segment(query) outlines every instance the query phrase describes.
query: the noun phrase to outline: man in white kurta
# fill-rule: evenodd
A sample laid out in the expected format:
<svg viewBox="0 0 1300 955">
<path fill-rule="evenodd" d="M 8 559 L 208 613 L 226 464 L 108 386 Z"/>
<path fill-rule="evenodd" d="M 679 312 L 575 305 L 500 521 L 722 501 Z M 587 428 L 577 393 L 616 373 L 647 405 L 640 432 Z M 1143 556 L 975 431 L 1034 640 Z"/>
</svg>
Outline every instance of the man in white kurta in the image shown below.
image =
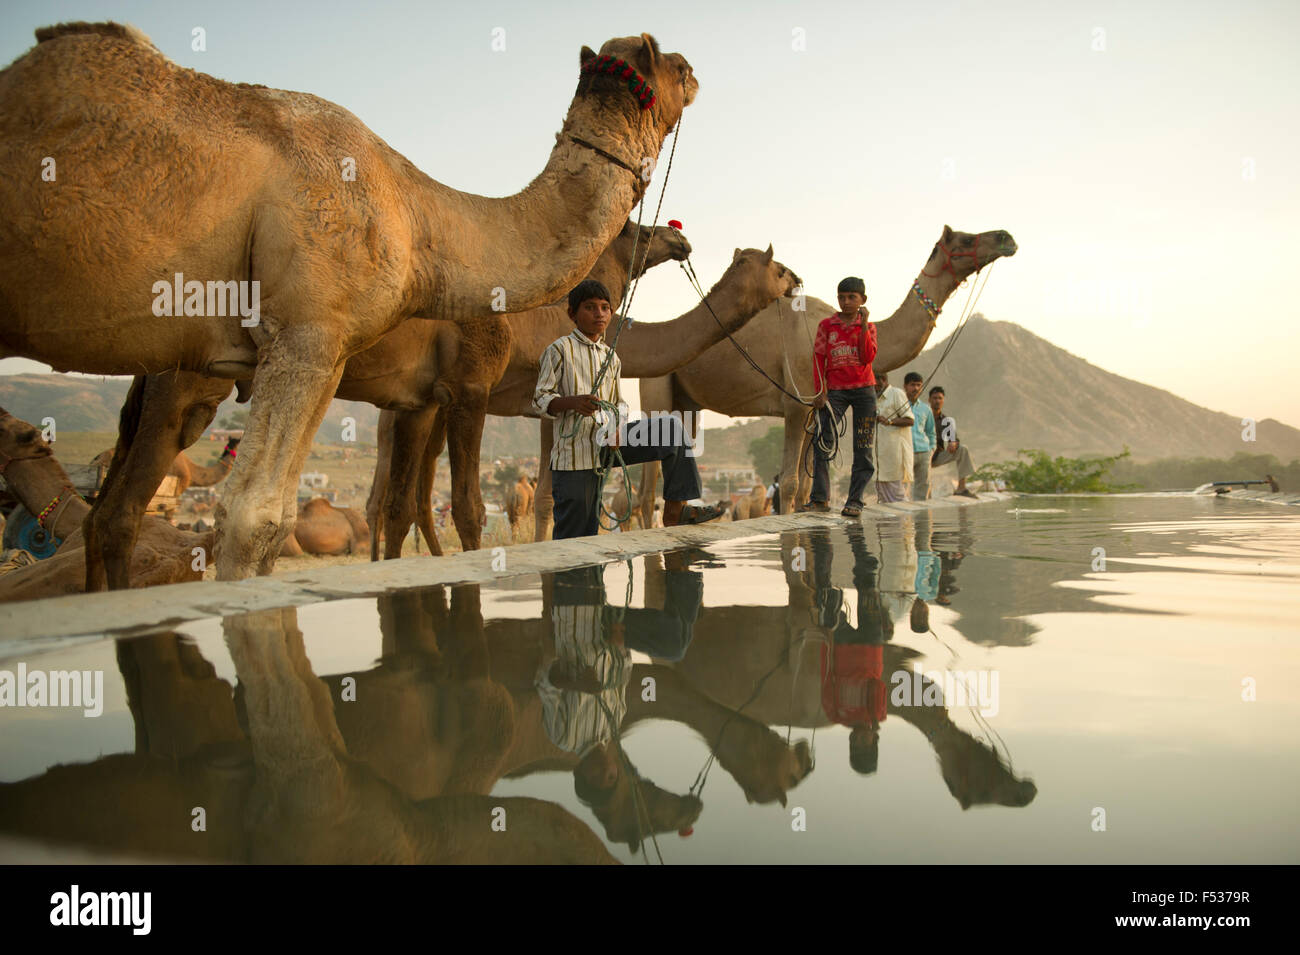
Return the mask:
<svg viewBox="0 0 1300 955">
<path fill-rule="evenodd" d="M 913 481 L 912 425 L 914 420 L 908 398 L 902 390 L 888 385 L 888 376 L 882 372 L 876 372 L 877 412 L 877 432 L 875 446 L 875 477 L 878 501 L 884 503 L 904 500 L 903 483 Z"/>
</svg>

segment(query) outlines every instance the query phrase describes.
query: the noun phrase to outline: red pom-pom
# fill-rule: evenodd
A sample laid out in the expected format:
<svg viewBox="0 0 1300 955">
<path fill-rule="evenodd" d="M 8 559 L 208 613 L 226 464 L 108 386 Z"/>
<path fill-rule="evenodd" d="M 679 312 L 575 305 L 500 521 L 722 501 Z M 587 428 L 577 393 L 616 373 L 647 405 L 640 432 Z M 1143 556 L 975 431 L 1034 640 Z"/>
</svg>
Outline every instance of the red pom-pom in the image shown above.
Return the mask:
<svg viewBox="0 0 1300 955">
<path fill-rule="evenodd" d="M 683 838 L 689 837 L 693 834 L 694 828 L 689 826 L 685 828 L 678 831 L 679 836 Z"/>
<path fill-rule="evenodd" d="M 681 221 L 673 219 L 668 221 L 668 226 L 676 230 L 681 231 L 683 227 Z"/>
<path fill-rule="evenodd" d="M 624 69 L 622 73 L 622 79 L 630 79 L 633 75 L 635 73 L 634 69 L 629 66 Z"/>
<path fill-rule="evenodd" d="M 649 101 L 645 106 L 646 109 L 653 107 L 656 101 L 656 97 L 652 95 Z"/>
</svg>

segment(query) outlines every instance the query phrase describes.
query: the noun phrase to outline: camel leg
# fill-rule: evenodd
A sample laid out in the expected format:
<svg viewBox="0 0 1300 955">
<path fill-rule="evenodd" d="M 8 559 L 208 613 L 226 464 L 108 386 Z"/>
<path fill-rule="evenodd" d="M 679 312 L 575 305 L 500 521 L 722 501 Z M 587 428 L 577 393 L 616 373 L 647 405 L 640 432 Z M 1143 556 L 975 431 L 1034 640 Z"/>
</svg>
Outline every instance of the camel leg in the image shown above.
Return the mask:
<svg viewBox="0 0 1300 955">
<path fill-rule="evenodd" d="M 429 545 L 432 556 L 442 556 L 443 552 L 436 531 L 432 506 L 432 494 L 438 460 L 446 444 L 446 415 L 441 412 L 435 416 L 431 433 L 426 448 L 420 474 L 417 508 L 419 526 L 423 532 Z"/>
<path fill-rule="evenodd" d="M 535 541 L 542 541 L 550 539 L 554 506 L 552 490 L 552 477 L 550 461 L 554 435 L 554 422 L 550 419 L 541 419 L 539 423 L 539 435 L 540 441 L 538 482 L 534 497 Z"/>
<path fill-rule="evenodd" d="M 285 501 L 295 499 L 297 482 L 313 438 L 327 410 L 342 374 L 343 364 L 337 361 L 338 349 L 327 342 L 310 339 L 319 335 L 318 329 L 286 330 L 263 348 L 268 353 L 259 363 L 253 381 L 254 395 L 247 428 L 237 461 L 217 512 L 216 566 L 218 580 L 234 580 L 269 572 L 287 536 L 293 531 L 294 513 L 285 514 Z M 317 355 L 327 351 L 335 363 L 322 370 L 329 362 L 294 359 L 294 354 Z"/>
<path fill-rule="evenodd" d="M 439 406 L 433 405 L 417 411 L 404 411 L 395 413 L 389 476 L 382 514 L 384 529 L 384 559 L 400 558 L 405 536 L 416 519 L 417 509 L 416 496 L 424 454 Z"/>
<path fill-rule="evenodd" d="M 485 388 L 474 386 L 464 388 L 448 410 L 448 431 L 452 484 L 452 513 L 463 551 L 480 549 L 482 524 L 485 513 L 482 501 L 478 470 L 488 394 Z"/>
<path fill-rule="evenodd" d="M 780 481 L 781 507 L 779 511 L 783 514 L 790 513 L 795 505 L 806 500 L 811 491 L 811 479 L 802 473 L 801 461 L 807 437 L 803 429 L 807 409 L 802 404 L 786 399 L 784 403 L 784 434 L 782 467 Z"/>
<path fill-rule="evenodd" d="M 378 427 L 378 456 L 371 489 L 366 504 L 366 517 L 370 531 L 370 561 L 379 561 L 379 542 L 382 530 L 381 521 L 381 507 L 386 495 L 388 486 L 388 478 L 391 468 L 392 449 L 395 412 L 389 411 L 381 411 Z"/>
</svg>

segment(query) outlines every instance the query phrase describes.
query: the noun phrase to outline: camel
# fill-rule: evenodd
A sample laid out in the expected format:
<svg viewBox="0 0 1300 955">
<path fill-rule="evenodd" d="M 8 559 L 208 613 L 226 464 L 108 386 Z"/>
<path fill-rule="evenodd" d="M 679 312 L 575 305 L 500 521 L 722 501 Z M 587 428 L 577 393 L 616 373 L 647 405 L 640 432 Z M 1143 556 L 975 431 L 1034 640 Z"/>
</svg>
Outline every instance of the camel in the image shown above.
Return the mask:
<svg viewBox="0 0 1300 955">
<path fill-rule="evenodd" d="M 454 518 L 464 549 L 476 549 L 485 514 L 477 475 L 486 402 L 517 359 L 520 340 L 532 341 L 529 331 L 538 321 L 554 321 L 554 309 L 534 309 L 468 329 L 453 329 L 427 349 L 433 384 L 426 390 L 427 398 L 392 407 L 396 413 L 380 415 L 379 458 L 366 510 L 372 533 L 371 560 L 379 560 L 378 542 L 381 535 L 386 541 L 385 558 L 400 556 L 407 528 L 417 520 L 434 556 L 442 554 L 429 505 L 436 466 L 449 426 L 455 436 L 449 453 L 453 482 Z M 632 279 L 665 262 L 683 260 L 692 252 L 689 242 L 675 229 L 634 226 L 630 221 L 599 258 L 588 277 L 601 282 L 620 301 Z M 389 363 L 381 363 L 370 376 L 359 370 L 356 377 L 366 379 L 378 376 Z M 431 451 L 433 463 L 423 463 Z"/>
<path fill-rule="evenodd" d="M 181 494 L 190 487 L 204 487 L 213 486 L 221 482 L 233 468 L 240 439 L 232 437 L 227 442 L 217 462 L 209 466 L 197 465 L 183 452 L 177 455 L 167 474 L 177 477 L 177 494 Z"/>
<path fill-rule="evenodd" d="M 253 399 L 241 454 L 217 514 L 216 566 L 219 580 L 269 573 L 293 521 L 298 475 L 347 359 L 411 317 L 464 323 L 545 305 L 585 275 L 645 192 L 641 160 L 654 158 L 699 86 L 681 55 L 663 53 L 649 34 L 606 41 L 599 54 L 583 46 L 577 91 L 544 171 L 521 193 L 497 200 L 458 192 L 428 178 L 343 108 L 308 94 L 230 83 L 175 65 L 136 29 L 113 23 L 73 23 L 37 30 L 37 45 L 0 73 L 0 166 L 48 170 L 41 157 L 57 157 L 64 178 L 7 177 L 0 189 L 0 357 L 22 356 L 66 370 L 115 375 L 185 370 L 217 378 L 252 378 Z"/>
<path fill-rule="evenodd" d="M 370 535 L 367 524 L 356 511 L 350 508 L 336 507 L 323 497 L 312 498 L 300 508 L 293 535 L 302 553 L 320 556 L 334 556 L 362 552 Z"/>
<path fill-rule="evenodd" d="M 776 298 L 790 297 L 801 282 L 797 275 L 777 260 L 770 245 L 765 251 L 736 248 L 730 265 L 706 296 L 707 305 L 702 303 L 667 323 L 634 322 L 623 329 L 616 350 L 621 360 L 623 377 L 661 376 L 682 365 L 742 327 Z M 504 376 L 492 387 L 486 412 L 502 417 L 537 416 L 531 405 L 543 352 L 551 342 L 570 333 L 573 327 L 565 308 L 557 306 L 535 312 L 528 323 L 516 322 L 510 360 Z M 536 540 L 547 539 L 553 511 L 549 460 L 553 435 L 550 420 L 540 421 L 539 477 L 534 499 Z M 435 420 L 423 458 L 418 507 L 426 512 L 436 462 L 442 448 L 442 437 L 452 426 Z M 478 547 L 481 513 L 462 511 L 456 525 L 465 550 Z M 407 499 L 407 512 L 396 524 L 402 529 L 415 519 L 416 501 Z M 400 556 L 401 540 L 386 536 L 386 557 Z M 421 523 L 432 527 L 431 513 L 420 513 Z M 620 290 L 610 286 L 611 296 L 621 298 Z M 641 526 L 651 526 L 650 519 L 643 517 Z"/>
<path fill-rule="evenodd" d="M 231 382 L 182 371 L 136 377 L 125 401 L 113 463 L 84 528 L 87 540 L 87 591 L 126 588 L 129 562 L 142 515 L 168 470 L 168 461 L 180 459 L 184 450 L 198 440 L 232 390 Z M 482 339 L 498 325 L 493 319 L 467 328 L 446 322 L 411 319 L 381 337 L 378 342 L 348 359 L 335 396 L 370 403 L 384 409 L 420 408 L 452 399 L 448 383 L 473 378 L 474 370 L 466 367 L 477 351 L 464 349 L 466 333 L 478 341 L 477 353 L 491 352 L 491 343 Z M 624 282 L 635 249 L 641 270 L 690 253 L 690 245 L 675 231 L 636 226 L 629 221 L 594 267 L 591 275 Z M 387 478 L 391 448 L 385 445 L 382 426 L 378 473 Z M 291 532 L 281 547 L 280 556 L 294 556 L 303 553 Z M 247 382 L 239 383 L 240 400 L 247 400 Z M 377 514 L 367 508 L 371 527 L 377 523 Z M 438 552 L 437 536 L 430 536 L 431 546 Z"/>
<path fill-rule="evenodd" d="M 749 492 L 738 497 L 732 508 L 731 519 L 734 521 L 751 519 L 764 516 L 768 512 L 769 504 L 765 487 L 761 485 L 754 485 Z"/>
<path fill-rule="evenodd" d="M 672 374 L 641 382 L 642 411 L 699 411 L 703 408 L 734 417 L 754 416 L 783 418 L 785 437 L 780 483 L 781 513 L 789 513 L 797 501 L 806 501 L 812 478 L 800 470 L 808 406 L 781 393 L 737 355 L 730 341 L 716 345 Z M 913 284 L 934 304 L 934 315 L 913 289 L 898 308 L 888 319 L 877 322 L 878 352 L 873 366 L 888 372 L 919 356 L 935 326 L 940 308 L 963 281 L 998 258 L 1015 254 L 1017 246 L 1008 232 L 994 231 L 975 234 L 957 232 L 946 226 Z M 794 394 L 812 392 L 812 345 L 818 323 L 838 309 L 809 296 L 802 314 L 771 306 L 749 323 L 735 338 L 772 379 Z M 643 520 L 652 514 L 660 469 L 653 461 L 647 465 L 640 494 Z"/>
<path fill-rule="evenodd" d="M 81 527 L 91 507 L 73 490 L 70 478 L 56 459 L 38 429 L 0 409 L 0 472 L 13 492 L 33 515 L 45 515 L 42 524 L 53 538 L 62 542 L 53 556 L 0 576 L 0 601 L 28 600 L 81 592 L 84 588 L 86 553 Z M 141 523 L 140 545 L 132 555 L 127 576 L 130 587 L 142 587 L 200 579 L 213 545 L 214 533 L 199 534 L 181 530 L 160 518 L 151 516 Z"/>
<path fill-rule="evenodd" d="M 520 472 L 517 482 L 508 488 L 506 494 L 506 511 L 511 529 L 512 537 L 518 535 L 522 520 L 531 513 L 533 508 L 534 486 L 525 474 Z"/>
</svg>

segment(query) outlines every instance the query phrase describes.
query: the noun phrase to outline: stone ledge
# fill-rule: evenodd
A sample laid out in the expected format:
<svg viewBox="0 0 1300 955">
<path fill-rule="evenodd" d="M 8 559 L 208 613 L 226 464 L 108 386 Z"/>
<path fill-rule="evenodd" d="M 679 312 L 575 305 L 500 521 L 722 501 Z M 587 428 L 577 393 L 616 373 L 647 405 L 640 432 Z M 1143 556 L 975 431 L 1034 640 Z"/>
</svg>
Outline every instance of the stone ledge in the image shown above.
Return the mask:
<svg viewBox="0 0 1300 955">
<path fill-rule="evenodd" d="M 297 570 L 239 581 L 195 582 L 116 592 L 75 595 L 0 605 L 0 646 L 6 656 L 17 651 L 17 642 L 106 634 L 125 636 L 180 625 L 188 621 L 340 599 L 374 596 L 401 589 L 460 583 L 489 583 L 508 577 L 547 572 L 619 560 L 686 547 L 777 533 L 787 530 L 842 526 L 846 519 L 834 513 L 774 515 L 745 521 L 651 529 L 560 541 L 533 542 L 504 548 L 507 570 L 492 570 L 493 550 L 489 549 L 438 557 L 418 556 L 380 562 L 338 565 L 307 571 Z M 1011 492 L 987 492 L 974 499 L 961 497 L 909 503 L 916 506 L 872 505 L 864 509 L 863 519 L 893 519 L 916 510 L 969 506 L 1014 498 Z"/>
</svg>

